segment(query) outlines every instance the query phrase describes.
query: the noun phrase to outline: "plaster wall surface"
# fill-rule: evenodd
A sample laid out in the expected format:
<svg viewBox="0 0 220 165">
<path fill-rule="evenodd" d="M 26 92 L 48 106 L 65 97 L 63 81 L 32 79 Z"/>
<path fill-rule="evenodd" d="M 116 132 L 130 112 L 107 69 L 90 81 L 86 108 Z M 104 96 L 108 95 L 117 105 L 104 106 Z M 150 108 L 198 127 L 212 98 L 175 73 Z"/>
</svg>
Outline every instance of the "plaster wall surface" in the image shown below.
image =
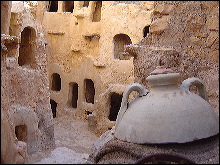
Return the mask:
<svg viewBox="0 0 220 165">
<path fill-rule="evenodd" d="M 137 43 L 143 36 L 143 31 L 144 27 L 150 24 L 150 17 L 151 11 L 145 7 L 150 5 L 139 2 L 130 3 L 111 1 L 102 1 L 101 12 L 99 13 L 101 18 L 100 21 L 93 22 L 93 17 L 96 7 L 96 1 L 90 1 L 88 7 L 82 7 L 81 1 L 74 1 L 74 7 L 73 12 L 63 12 L 62 7 L 61 6 L 66 2 L 62 1 L 58 3 L 58 12 L 50 12 L 46 11 L 44 1 L 38 6 L 44 10 L 43 25 L 46 33 L 47 47 L 47 60 L 50 61 L 48 64 L 49 79 L 51 84 L 51 75 L 54 73 L 58 73 L 61 78 L 61 91 L 51 91 L 50 98 L 57 102 L 57 112 L 58 116 L 68 114 L 84 120 L 88 120 L 88 113 L 97 119 L 96 129 L 92 128 L 98 134 L 112 127 L 114 122 L 110 121 L 108 118 L 110 107 L 110 101 L 101 99 L 101 94 L 106 92 L 110 86 L 116 86 L 120 85 L 124 87 L 134 82 L 133 57 L 126 60 L 114 59 L 114 46 L 113 39 L 115 35 L 120 34 L 128 35 L 132 43 Z M 69 84 L 70 82 L 78 83 L 78 95 L 77 108 L 73 108 L 68 105 L 69 89 Z M 93 81 L 95 90 L 94 104 L 86 102 L 85 97 L 84 79 L 90 79 Z M 111 92 L 121 93 L 121 89 Z"/>
<path fill-rule="evenodd" d="M 1 135 L 1 163 L 24 163 L 29 155 L 36 151 L 54 148 L 53 114 L 49 100 L 54 100 L 57 104 L 55 111 L 56 117 L 69 116 L 87 121 L 90 129 L 99 135 L 115 126 L 115 121 L 111 121 L 109 117 L 111 106 L 111 96 L 116 93 L 122 95 L 126 87 L 134 82 L 138 82 L 149 88 L 145 78 L 159 65 L 164 65 L 171 68 L 182 75 L 182 81 L 190 77 L 198 77 L 204 81 L 210 103 L 217 112 L 219 107 L 219 77 L 218 73 L 219 67 L 219 3 L 215 1 L 99 1 L 89 1 L 88 6 L 83 6 L 84 1 L 74 1 L 73 12 L 65 12 L 63 6 L 68 1 L 58 1 L 58 12 L 49 12 L 46 7 L 49 1 L 13 1 L 13 3 L 4 1 L 0 3 L 2 7 L 1 28 L 2 32 L 1 41 L 1 70 L 2 78 L 1 91 L 2 101 L 1 124 L 2 128 Z M 31 59 L 34 64 L 28 63 L 24 65 L 19 62 L 22 44 L 22 33 L 27 27 L 35 37 L 31 42 L 28 55 L 33 54 Z M 114 39 L 116 35 L 128 36 L 131 42 L 121 54 L 119 59 L 114 57 L 114 49 L 116 45 Z M 20 141 L 15 132 L 16 127 L 25 125 L 27 128 L 27 141 Z M 53 73 L 60 74 L 60 90 L 56 91 L 52 90 L 53 78 Z M 73 91 L 77 97 L 76 106 L 72 107 L 70 103 L 73 88 L 70 84 L 77 84 L 77 91 Z M 149 26 L 149 32 L 144 38 L 143 29 Z M 86 81 L 91 91 L 95 90 L 93 94 L 86 90 Z M 93 102 L 88 102 L 88 94 L 90 99 L 94 97 Z M 135 93 L 131 95 L 130 100 L 135 97 Z"/>
<path fill-rule="evenodd" d="M 6 90 L 3 93 L 3 103 L 2 107 L 5 111 L 2 112 L 5 123 L 2 123 L 4 129 L 1 140 L 3 143 L 2 151 L 6 151 L 1 154 L 1 160 L 5 163 L 25 163 L 27 160 L 29 155 L 35 152 L 54 148 L 55 146 L 53 127 L 52 114 L 49 101 L 50 101 L 49 94 L 49 82 L 47 78 L 47 69 L 44 39 L 40 23 L 36 21 L 34 11 L 30 4 L 28 2 L 14 1 L 12 4 L 8 14 L 12 16 L 7 21 L 11 24 L 5 24 L 5 25 L 9 35 L 2 34 L 2 49 L 4 58 L 1 58 L 2 68 L 2 78 L 5 82 L 1 86 Z M 19 58 L 21 58 L 21 53 L 24 53 L 23 60 L 31 56 L 32 62 L 34 63 L 33 67 L 30 60 L 26 60 L 25 63 L 20 63 Z M 25 44 L 22 38 L 35 38 L 30 42 Z M 27 29 L 32 33 L 22 33 Z M 26 52 L 20 51 L 25 48 L 26 48 Z"/>
</svg>

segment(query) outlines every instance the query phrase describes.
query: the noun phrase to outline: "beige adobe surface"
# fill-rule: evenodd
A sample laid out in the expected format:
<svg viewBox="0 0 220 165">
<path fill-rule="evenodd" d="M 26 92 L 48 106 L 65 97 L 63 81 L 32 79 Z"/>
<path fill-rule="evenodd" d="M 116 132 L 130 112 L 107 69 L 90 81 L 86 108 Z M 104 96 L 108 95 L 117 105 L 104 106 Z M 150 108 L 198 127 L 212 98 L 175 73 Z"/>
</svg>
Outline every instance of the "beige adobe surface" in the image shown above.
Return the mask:
<svg viewBox="0 0 220 165">
<path fill-rule="evenodd" d="M 25 3 L 17 1 L 19 2 L 2 1 L 1 5 L 4 9 L 1 18 L 2 23 L 1 27 L 2 31 L 1 38 L 1 69 L 2 81 L 1 88 L 2 90 L 1 95 L 2 99 L 1 110 L 1 163 L 25 163 L 29 155 L 35 152 L 54 148 L 55 146 L 52 114 L 50 106 L 47 73 L 45 48 L 42 44 L 43 39 L 41 34 L 42 30 L 39 25 L 35 20 L 29 9 L 25 7 Z M 28 38 L 34 38 L 31 43 L 25 43 L 24 40 Z M 21 59 L 22 54 L 25 54 L 24 58 Z M 20 63 L 23 59 L 26 63 Z M 25 60 L 29 56 L 30 60 Z M 25 32 L 32 32 L 30 33 L 23 33 Z"/>
<path fill-rule="evenodd" d="M 115 122 L 109 119 L 111 104 L 111 96 L 115 94 L 122 95 L 125 87 L 134 82 L 139 82 L 149 88 L 145 79 L 149 74 L 160 63 L 182 74 L 182 80 L 194 76 L 203 80 L 207 89 L 209 101 L 214 109 L 219 113 L 219 35 L 219 1 L 102 1 L 101 11 L 95 1 L 90 1 L 88 7 L 82 5 L 84 1 L 74 1 L 74 7 L 73 12 L 64 12 L 63 6 L 66 1 L 58 1 L 58 12 L 47 12 L 45 1 L 24 1 L 1 1 L 1 8 L 1 73 L 2 77 L 1 92 L 1 122 L 1 163 L 24 163 L 31 153 L 55 148 L 54 129 L 54 122 L 50 99 L 57 102 L 56 114 L 58 120 L 65 116 L 85 121 L 91 131 L 99 135 L 114 126 Z M 114 58 L 114 43 L 120 45 L 114 41 L 115 36 L 122 33 L 127 35 L 130 39 L 132 44 L 125 53 L 120 53 L 120 59 Z M 94 98 L 94 103 L 87 103 L 86 98 L 90 93 L 86 92 L 84 79 L 91 79 L 94 84 L 95 93 Z M 71 91 L 69 83 L 78 83 L 78 96 L 76 109 L 70 106 L 70 96 Z M 61 91 L 51 91 L 53 73 L 58 73 L 61 78 Z M 150 26 L 148 35 L 143 39 L 143 30 L 146 26 Z M 30 60 L 25 60 L 27 56 L 19 61 L 26 50 Z M 26 124 L 25 129 L 31 131 L 22 132 L 18 135 L 17 130 L 22 130 Z M 29 43 L 21 39 L 29 38 L 34 39 Z M 24 35 L 23 31 L 27 30 L 31 33 Z M 19 138 L 26 134 L 26 139 Z M 97 17 L 94 23 L 93 16 Z M 22 49 L 23 46 L 31 49 Z"/>
<path fill-rule="evenodd" d="M 57 118 L 54 120 L 54 124 L 55 140 L 56 148 L 53 150 L 42 152 L 38 152 L 34 154 L 32 154 L 29 158 L 28 163 L 33 164 L 75 164 L 79 163 L 80 164 L 84 164 L 89 161 L 89 154 L 91 154 L 92 150 L 92 146 L 96 139 L 98 138 L 93 132 L 89 131 L 87 123 L 79 119 L 75 119 L 65 116 L 61 116 L 63 117 Z"/>
<path fill-rule="evenodd" d="M 134 82 L 133 59 L 125 60 L 114 59 L 114 49 L 113 38 L 118 34 L 124 34 L 128 35 L 134 45 L 143 38 L 143 29 L 150 24 L 150 16 L 151 12 L 149 9 L 152 5 L 152 3 L 133 2 L 102 1 L 102 6 L 100 14 L 101 20 L 94 23 L 92 19 L 96 8 L 96 1 L 90 1 L 88 7 L 82 7 L 81 1 L 74 1 L 74 7 L 73 12 L 63 12 L 62 6 L 65 2 L 60 1 L 58 4 L 58 12 L 48 12 L 46 11 L 44 2 L 39 2 L 38 11 L 44 11 L 42 18 L 42 24 L 44 28 L 47 42 L 47 55 L 50 86 L 52 79 L 51 77 L 53 73 L 58 73 L 61 78 L 61 91 L 56 91 L 50 90 L 50 99 L 54 100 L 57 104 L 57 116 L 70 115 L 80 118 L 86 121 L 88 117 L 87 111 L 93 119 L 91 119 L 98 122 L 92 127 L 93 131 L 100 134 L 111 128 L 114 124 L 115 121 L 111 121 L 109 117 L 111 105 L 110 106 L 112 92 L 122 95 L 124 87 Z M 87 103 L 85 96 L 85 84 L 84 79 L 90 79 L 93 81 L 95 90 L 94 103 Z M 71 92 L 69 84 L 70 82 L 78 83 L 78 99 L 76 108 L 71 107 L 69 104 L 69 92 Z"/>
</svg>

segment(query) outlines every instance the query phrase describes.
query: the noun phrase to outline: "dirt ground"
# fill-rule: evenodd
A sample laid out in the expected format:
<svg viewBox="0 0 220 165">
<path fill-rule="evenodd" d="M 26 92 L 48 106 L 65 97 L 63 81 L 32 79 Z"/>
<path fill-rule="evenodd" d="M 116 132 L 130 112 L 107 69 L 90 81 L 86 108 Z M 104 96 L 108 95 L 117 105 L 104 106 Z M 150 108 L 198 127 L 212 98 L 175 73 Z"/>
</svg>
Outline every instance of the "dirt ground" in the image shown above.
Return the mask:
<svg viewBox="0 0 220 165">
<path fill-rule="evenodd" d="M 92 151 L 92 146 L 95 141 L 98 137 L 93 133 L 88 130 L 87 123 L 82 121 L 78 119 L 73 119 L 66 116 L 62 117 L 56 118 L 54 118 L 54 132 L 56 147 L 54 150 L 50 151 L 42 152 L 38 152 L 29 156 L 28 164 L 90 164 L 91 162 L 87 160 L 89 157 L 89 155 Z"/>
</svg>

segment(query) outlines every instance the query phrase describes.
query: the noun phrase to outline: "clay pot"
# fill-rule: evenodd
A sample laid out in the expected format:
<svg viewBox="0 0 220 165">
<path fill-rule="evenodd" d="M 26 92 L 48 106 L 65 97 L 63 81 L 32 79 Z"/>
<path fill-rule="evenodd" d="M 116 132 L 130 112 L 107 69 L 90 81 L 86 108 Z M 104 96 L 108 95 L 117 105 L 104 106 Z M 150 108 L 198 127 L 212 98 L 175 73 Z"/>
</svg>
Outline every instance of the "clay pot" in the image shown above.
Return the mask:
<svg viewBox="0 0 220 165">
<path fill-rule="evenodd" d="M 124 92 L 120 109 L 117 117 L 115 129 L 115 137 L 123 141 L 131 142 L 140 144 L 149 143 L 183 143 L 205 138 L 215 135 L 219 133 L 219 119 L 217 113 L 212 108 L 208 101 L 204 84 L 199 78 L 187 78 L 179 87 L 180 81 L 180 74 L 173 71 L 162 66 L 159 66 L 151 75 L 146 78 L 151 88 L 150 92 L 142 85 L 138 83 L 133 84 L 128 86 Z M 129 103 L 128 100 L 129 95 L 133 91 L 137 91 L 140 95 Z M 190 85 L 195 85 L 198 89 L 199 95 L 196 94 L 189 91 Z"/>
</svg>

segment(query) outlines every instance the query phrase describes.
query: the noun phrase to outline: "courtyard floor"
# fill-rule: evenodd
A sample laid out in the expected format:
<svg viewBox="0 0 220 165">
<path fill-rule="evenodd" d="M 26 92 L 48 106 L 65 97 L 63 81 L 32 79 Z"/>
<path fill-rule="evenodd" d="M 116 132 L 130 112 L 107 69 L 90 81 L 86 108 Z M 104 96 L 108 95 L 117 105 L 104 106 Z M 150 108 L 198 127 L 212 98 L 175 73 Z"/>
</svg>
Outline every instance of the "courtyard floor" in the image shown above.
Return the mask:
<svg viewBox="0 0 220 165">
<path fill-rule="evenodd" d="M 88 160 L 89 156 L 89 155 L 92 151 L 92 146 L 95 141 L 98 137 L 95 134 L 88 130 L 88 128 L 87 123 L 82 121 L 82 120 L 77 119 L 73 119 L 69 117 L 65 116 L 62 117 L 54 118 L 54 133 L 56 146 L 54 150 L 50 151 L 42 152 L 38 152 L 29 156 L 28 164 L 88 164 L 92 163 Z"/>
</svg>

